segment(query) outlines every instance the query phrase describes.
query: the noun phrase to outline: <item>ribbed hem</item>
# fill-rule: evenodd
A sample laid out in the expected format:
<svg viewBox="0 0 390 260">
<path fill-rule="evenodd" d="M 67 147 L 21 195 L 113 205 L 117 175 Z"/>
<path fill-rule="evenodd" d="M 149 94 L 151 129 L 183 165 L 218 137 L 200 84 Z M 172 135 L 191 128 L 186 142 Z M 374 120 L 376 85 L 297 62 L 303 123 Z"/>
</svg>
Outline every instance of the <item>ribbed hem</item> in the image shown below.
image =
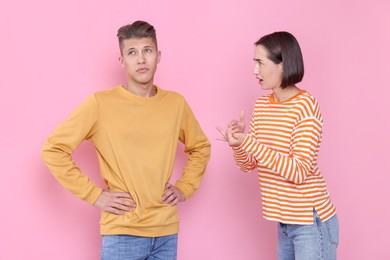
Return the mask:
<svg viewBox="0 0 390 260">
<path fill-rule="evenodd" d="M 100 231 L 101 235 L 128 235 L 148 237 L 155 237 L 171 235 L 175 234 L 179 232 L 179 226 L 178 222 L 173 224 L 164 226 L 154 227 L 128 227 L 112 225 L 108 225 L 102 226 L 100 227 Z"/>
</svg>

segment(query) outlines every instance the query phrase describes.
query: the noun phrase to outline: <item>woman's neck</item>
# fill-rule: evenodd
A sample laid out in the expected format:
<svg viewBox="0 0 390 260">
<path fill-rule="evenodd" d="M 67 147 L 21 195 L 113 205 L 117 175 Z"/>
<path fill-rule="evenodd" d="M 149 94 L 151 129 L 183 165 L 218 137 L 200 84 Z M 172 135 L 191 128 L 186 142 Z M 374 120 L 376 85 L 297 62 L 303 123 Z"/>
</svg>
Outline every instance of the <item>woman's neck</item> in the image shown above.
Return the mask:
<svg viewBox="0 0 390 260">
<path fill-rule="evenodd" d="M 283 88 L 278 88 L 273 90 L 273 92 L 274 100 L 277 102 L 282 102 L 287 100 L 299 93 L 300 89 L 294 85 Z"/>
</svg>

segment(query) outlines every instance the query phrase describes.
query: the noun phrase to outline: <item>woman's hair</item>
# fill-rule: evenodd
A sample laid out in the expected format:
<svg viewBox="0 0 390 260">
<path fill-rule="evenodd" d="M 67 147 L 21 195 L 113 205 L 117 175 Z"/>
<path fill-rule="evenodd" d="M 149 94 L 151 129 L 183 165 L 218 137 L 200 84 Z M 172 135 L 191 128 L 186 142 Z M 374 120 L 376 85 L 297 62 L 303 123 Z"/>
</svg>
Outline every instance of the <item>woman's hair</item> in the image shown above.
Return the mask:
<svg viewBox="0 0 390 260">
<path fill-rule="evenodd" d="M 123 45 L 123 41 L 127 39 L 135 38 L 139 39 L 140 38 L 151 38 L 157 49 L 157 43 L 156 32 L 153 26 L 150 24 L 144 21 L 135 21 L 135 22 L 131 24 L 125 25 L 118 29 L 117 35 L 121 52 L 122 52 Z"/>
<path fill-rule="evenodd" d="M 303 59 L 300 47 L 298 42 L 294 36 L 290 33 L 281 31 L 283 32 L 275 32 L 271 34 L 266 35 L 260 38 L 255 44 L 256 46 L 261 45 L 266 49 L 267 53 L 267 57 L 276 64 L 282 63 L 283 71 L 281 86 L 282 88 L 299 83 L 302 79 L 304 75 L 304 66 Z"/>
</svg>

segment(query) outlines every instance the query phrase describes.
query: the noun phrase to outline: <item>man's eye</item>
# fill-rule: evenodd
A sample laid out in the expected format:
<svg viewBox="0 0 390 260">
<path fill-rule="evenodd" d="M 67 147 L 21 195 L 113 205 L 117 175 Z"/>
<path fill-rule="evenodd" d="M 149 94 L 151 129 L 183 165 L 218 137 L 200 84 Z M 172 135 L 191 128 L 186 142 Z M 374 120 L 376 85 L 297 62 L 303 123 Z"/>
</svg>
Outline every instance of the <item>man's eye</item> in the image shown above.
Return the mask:
<svg viewBox="0 0 390 260">
<path fill-rule="evenodd" d="M 137 53 L 135 51 L 131 51 L 127 54 L 130 55 L 135 55 Z"/>
</svg>

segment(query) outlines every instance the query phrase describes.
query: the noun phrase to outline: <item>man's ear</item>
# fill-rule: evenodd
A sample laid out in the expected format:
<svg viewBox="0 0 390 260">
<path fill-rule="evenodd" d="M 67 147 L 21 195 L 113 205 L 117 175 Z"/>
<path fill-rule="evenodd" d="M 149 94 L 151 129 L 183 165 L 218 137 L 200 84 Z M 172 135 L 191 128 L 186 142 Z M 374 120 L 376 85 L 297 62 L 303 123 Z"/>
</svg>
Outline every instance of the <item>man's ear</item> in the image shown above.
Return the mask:
<svg viewBox="0 0 390 260">
<path fill-rule="evenodd" d="M 159 63 L 161 59 L 161 51 L 158 51 L 158 56 L 157 63 Z"/>
<path fill-rule="evenodd" d="M 120 63 L 122 68 L 124 68 L 124 63 L 123 58 L 121 55 L 118 59 L 118 60 Z"/>
</svg>

